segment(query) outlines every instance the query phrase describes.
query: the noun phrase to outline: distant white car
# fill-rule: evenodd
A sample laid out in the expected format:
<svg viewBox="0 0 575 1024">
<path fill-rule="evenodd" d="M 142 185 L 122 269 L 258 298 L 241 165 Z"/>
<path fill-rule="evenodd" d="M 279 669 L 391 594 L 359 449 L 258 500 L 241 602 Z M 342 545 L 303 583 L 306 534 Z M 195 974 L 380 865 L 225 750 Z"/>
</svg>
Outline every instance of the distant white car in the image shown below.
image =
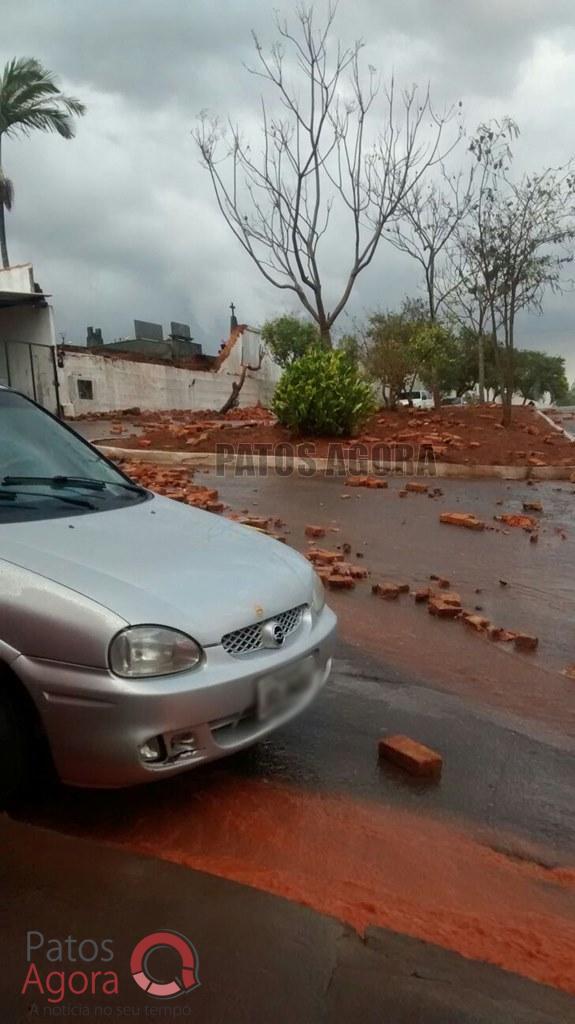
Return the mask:
<svg viewBox="0 0 575 1024">
<path fill-rule="evenodd" d="M 427 392 L 423 390 L 402 391 L 399 396 L 398 405 L 401 407 L 410 407 L 420 409 L 431 409 L 435 406 L 432 396 Z"/>
</svg>

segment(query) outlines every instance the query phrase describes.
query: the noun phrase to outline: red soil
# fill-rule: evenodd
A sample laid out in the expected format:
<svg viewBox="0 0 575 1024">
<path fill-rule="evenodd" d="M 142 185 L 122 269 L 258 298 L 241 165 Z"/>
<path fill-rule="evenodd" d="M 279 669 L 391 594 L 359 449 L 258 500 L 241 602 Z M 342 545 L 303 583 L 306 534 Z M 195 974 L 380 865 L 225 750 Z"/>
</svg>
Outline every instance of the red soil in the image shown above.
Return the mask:
<svg viewBox="0 0 575 1024">
<path fill-rule="evenodd" d="M 225 418 L 225 423 L 214 413 L 175 413 L 149 414 L 133 419 L 134 425 L 145 427 L 144 437 L 155 450 L 214 451 L 217 445 L 241 446 L 241 452 L 258 451 L 264 454 L 299 454 L 311 457 L 330 457 L 336 445 L 349 449 L 359 446 L 359 454 L 372 454 L 377 458 L 386 459 L 385 446 L 402 446 L 406 449 L 426 447 L 440 461 L 473 465 L 575 465 L 575 443 L 554 429 L 530 407 L 514 407 L 512 427 L 504 429 L 500 427 L 501 409 L 493 406 L 475 406 L 428 411 L 403 410 L 397 412 L 381 411 L 373 417 L 359 436 L 353 439 L 295 437 L 287 430 L 269 421 L 269 413 L 261 408 L 236 410 Z M 139 438 L 122 437 L 121 446 L 139 448 Z M 236 421 L 260 419 L 262 425 L 235 427 Z M 121 444 L 117 434 L 110 443 Z M 205 422 L 206 431 L 197 430 Z M 209 424 L 218 420 L 217 428 Z"/>
</svg>

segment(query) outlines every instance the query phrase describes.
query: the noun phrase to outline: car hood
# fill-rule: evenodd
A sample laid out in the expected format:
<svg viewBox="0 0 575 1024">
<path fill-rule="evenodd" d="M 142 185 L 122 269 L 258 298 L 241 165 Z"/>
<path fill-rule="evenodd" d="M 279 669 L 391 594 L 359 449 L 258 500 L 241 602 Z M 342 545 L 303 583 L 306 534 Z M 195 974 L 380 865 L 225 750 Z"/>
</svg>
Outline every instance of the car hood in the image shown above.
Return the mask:
<svg viewBox="0 0 575 1024">
<path fill-rule="evenodd" d="M 312 569 L 302 556 L 288 547 L 252 529 L 156 495 L 151 500 L 117 509 L 70 517 L 0 525 L 0 558 L 61 584 L 114 611 L 128 623 L 152 623 L 170 626 L 191 634 L 202 645 L 218 644 L 223 634 L 312 600 Z"/>
</svg>

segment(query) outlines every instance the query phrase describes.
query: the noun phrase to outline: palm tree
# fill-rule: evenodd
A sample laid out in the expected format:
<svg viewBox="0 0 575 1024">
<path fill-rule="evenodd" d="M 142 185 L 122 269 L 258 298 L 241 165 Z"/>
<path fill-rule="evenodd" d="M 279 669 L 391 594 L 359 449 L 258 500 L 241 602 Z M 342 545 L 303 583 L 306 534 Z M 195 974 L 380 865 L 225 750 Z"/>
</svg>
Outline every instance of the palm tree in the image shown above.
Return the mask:
<svg viewBox="0 0 575 1024">
<path fill-rule="evenodd" d="M 85 112 L 85 106 L 75 98 L 64 95 L 58 87 L 53 74 L 34 58 L 13 59 L 6 64 L 0 79 L 0 249 L 3 268 L 9 267 L 5 227 L 5 210 L 11 210 L 14 194 L 12 182 L 6 177 L 2 168 L 2 143 L 4 137 L 28 136 L 32 131 L 54 132 L 66 139 L 72 139 L 75 133 L 74 116 L 81 117 Z"/>
</svg>

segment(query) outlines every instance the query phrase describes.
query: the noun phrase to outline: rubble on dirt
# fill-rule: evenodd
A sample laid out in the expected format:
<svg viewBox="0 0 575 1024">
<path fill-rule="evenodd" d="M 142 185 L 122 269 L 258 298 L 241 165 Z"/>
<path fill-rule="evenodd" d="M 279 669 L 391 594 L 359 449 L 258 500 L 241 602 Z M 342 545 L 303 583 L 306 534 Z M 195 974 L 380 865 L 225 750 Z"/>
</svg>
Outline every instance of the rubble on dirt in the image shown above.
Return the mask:
<svg viewBox="0 0 575 1024">
<path fill-rule="evenodd" d="M 209 512 L 219 513 L 223 511 L 224 505 L 219 499 L 219 495 L 216 489 L 194 484 L 190 481 L 190 469 L 181 469 L 167 468 L 158 464 L 133 461 L 121 461 L 117 464 L 121 470 L 136 483 L 166 497 L 173 499 Z"/>
<path fill-rule="evenodd" d="M 438 778 L 441 774 L 443 762 L 441 755 L 430 748 L 404 735 L 397 735 L 383 738 L 378 741 L 378 754 L 379 758 L 393 763 L 414 776 L 421 777 Z"/>
</svg>

